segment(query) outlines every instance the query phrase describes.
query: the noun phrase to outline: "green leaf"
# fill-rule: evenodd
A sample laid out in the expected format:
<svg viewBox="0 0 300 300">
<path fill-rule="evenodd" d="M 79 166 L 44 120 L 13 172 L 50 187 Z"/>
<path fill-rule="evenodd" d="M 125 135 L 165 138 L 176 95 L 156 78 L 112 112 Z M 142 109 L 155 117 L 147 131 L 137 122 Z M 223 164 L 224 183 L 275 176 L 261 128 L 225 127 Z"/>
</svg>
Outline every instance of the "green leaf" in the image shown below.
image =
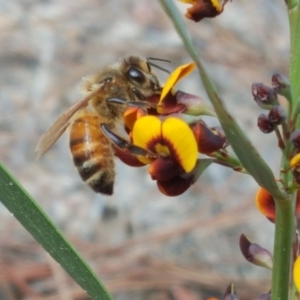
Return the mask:
<svg viewBox="0 0 300 300">
<path fill-rule="evenodd" d="M 0 162 L 0 200 L 13 215 L 36 240 L 69 274 L 87 293 L 93 300 L 111 300 L 112 298 L 107 291 L 96 275 L 74 248 L 65 238 L 58 228 L 52 222 L 48 217 L 31 197 L 11 174 L 10 174 Z"/>
<path fill-rule="evenodd" d="M 178 10 L 172 0 L 160 0 L 161 4 L 171 19 L 189 54 L 196 64 L 199 72 L 200 77 L 208 95 L 225 133 L 228 140 L 232 148 L 244 167 L 248 172 L 255 179 L 258 184 L 268 190 L 272 195 L 278 199 L 284 198 L 283 194 L 278 187 L 273 174 L 271 170 L 264 160 L 261 157 L 237 123 L 228 112 L 218 94 L 200 60 L 196 49 L 188 33 L 185 25 Z"/>
</svg>

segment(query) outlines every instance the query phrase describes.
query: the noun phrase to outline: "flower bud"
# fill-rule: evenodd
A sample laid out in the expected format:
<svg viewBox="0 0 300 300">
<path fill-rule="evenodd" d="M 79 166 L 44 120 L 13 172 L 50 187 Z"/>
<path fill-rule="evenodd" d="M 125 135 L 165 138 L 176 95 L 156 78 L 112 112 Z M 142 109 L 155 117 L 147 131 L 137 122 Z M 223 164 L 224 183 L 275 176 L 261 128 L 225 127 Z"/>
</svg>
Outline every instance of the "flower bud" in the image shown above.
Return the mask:
<svg viewBox="0 0 300 300">
<path fill-rule="evenodd" d="M 300 130 L 298 129 L 291 133 L 290 139 L 293 144 L 295 148 L 300 149 Z"/>
<path fill-rule="evenodd" d="M 281 95 L 285 96 L 288 91 L 289 93 L 290 87 L 290 83 L 288 78 L 283 75 L 279 73 L 274 73 L 272 77 L 272 86 L 277 93 Z"/>
<path fill-rule="evenodd" d="M 208 154 L 219 150 L 225 146 L 227 141 L 225 136 L 220 136 L 217 131 L 213 132 L 203 121 L 199 121 L 190 125 L 191 128 L 193 132 L 197 143 L 199 153 L 200 152 L 206 154 Z"/>
<path fill-rule="evenodd" d="M 287 115 L 285 109 L 281 106 L 279 105 L 275 105 L 269 112 L 268 118 L 271 123 L 275 125 L 279 125 L 283 123 L 286 119 Z"/>
<path fill-rule="evenodd" d="M 272 88 L 267 86 L 262 83 L 255 83 L 253 84 L 252 85 L 252 94 L 254 98 L 254 99 L 259 106 L 264 109 L 270 109 L 276 104 L 278 104 L 277 94 L 275 90 Z"/>
<path fill-rule="evenodd" d="M 255 243 L 251 243 L 247 237 L 243 234 L 241 234 L 239 243 L 241 252 L 245 258 L 247 260 L 251 263 L 258 266 L 264 267 L 270 269 L 272 269 L 273 263 L 273 259 L 271 253 L 267 250 L 263 248 L 259 245 Z"/>
<path fill-rule="evenodd" d="M 184 111 L 182 108 L 181 111 L 185 114 L 197 116 L 203 115 L 212 116 L 216 117 L 216 115 L 212 107 L 201 98 L 197 96 L 183 92 L 179 90 L 175 94 L 177 106 L 181 105 L 181 107 L 184 107 Z M 174 112 L 178 112 L 180 110 L 178 110 Z"/>
<path fill-rule="evenodd" d="M 269 121 L 268 116 L 264 114 L 260 114 L 258 118 L 257 125 L 262 132 L 265 133 L 270 133 L 274 131 L 276 126 L 276 125 Z"/>
</svg>

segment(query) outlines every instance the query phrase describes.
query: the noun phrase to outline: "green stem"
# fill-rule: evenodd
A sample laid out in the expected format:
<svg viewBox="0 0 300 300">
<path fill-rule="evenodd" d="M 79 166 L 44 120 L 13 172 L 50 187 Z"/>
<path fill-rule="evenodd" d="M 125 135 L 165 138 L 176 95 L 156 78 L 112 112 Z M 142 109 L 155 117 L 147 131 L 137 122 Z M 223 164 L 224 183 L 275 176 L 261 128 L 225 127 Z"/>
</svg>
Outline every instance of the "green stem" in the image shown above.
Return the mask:
<svg viewBox="0 0 300 300">
<path fill-rule="evenodd" d="M 274 259 L 272 277 L 272 289 L 271 300 L 283 300 L 288 299 L 289 292 L 291 252 L 293 235 L 294 231 L 294 211 L 293 202 L 289 199 L 276 201 L 276 214 L 275 235 L 273 259 Z"/>
<path fill-rule="evenodd" d="M 247 170 L 245 169 L 238 159 L 232 156 L 225 150 L 220 150 L 207 155 L 216 159 L 214 162 L 215 163 L 231 168 L 235 171 L 246 174 L 248 174 Z"/>
<path fill-rule="evenodd" d="M 293 202 L 291 199 L 282 200 L 276 199 L 276 221 L 275 230 L 274 253 L 274 260 L 272 278 L 272 291 L 271 300 L 280 300 L 289 299 L 289 294 L 291 267 L 292 240 L 295 229 L 294 208 L 295 198 Z M 299 117 L 297 121 L 298 106 L 297 102 L 300 95 L 300 34 L 300 3 L 295 0 L 288 0 L 287 5 L 289 14 L 291 49 L 290 66 L 291 98 L 289 116 L 294 124 L 297 122 L 296 127 L 299 127 Z M 282 168 L 287 170 L 291 146 L 289 142 L 284 150 L 285 154 L 282 159 Z M 284 180 L 285 186 L 290 180 L 290 174 L 286 173 L 281 176 Z"/>
<path fill-rule="evenodd" d="M 299 85 L 300 79 L 300 33 L 299 35 L 300 29 L 300 2 L 296 6 L 293 0 L 288 7 L 289 9 L 290 40 L 291 47 L 290 54 L 291 52 L 290 61 L 290 73 L 291 91 L 293 102 L 293 107 L 295 107 L 297 102 L 300 95 L 300 83 Z"/>
</svg>

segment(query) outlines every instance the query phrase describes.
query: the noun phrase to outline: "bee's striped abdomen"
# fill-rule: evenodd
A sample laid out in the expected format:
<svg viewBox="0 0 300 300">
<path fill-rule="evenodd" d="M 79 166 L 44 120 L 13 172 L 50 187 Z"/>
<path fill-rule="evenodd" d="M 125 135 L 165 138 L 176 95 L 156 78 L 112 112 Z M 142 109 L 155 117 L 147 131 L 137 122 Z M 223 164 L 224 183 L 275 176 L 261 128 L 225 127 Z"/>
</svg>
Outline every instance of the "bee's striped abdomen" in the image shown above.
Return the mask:
<svg viewBox="0 0 300 300">
<path fill-rule="evenodd" d="M 74 163 L 78 170 L 81 177 L 95 192 L 111 195 L 113 192 L 113 188 L 115 176 L 114 165 L 114 153 L 110 142 L 100 129 L 100 118 L 96 115 L 90 114 L 82 115 L 75 119 L 70 129 L 70 146 L 73 157 Z"/>
</svg>

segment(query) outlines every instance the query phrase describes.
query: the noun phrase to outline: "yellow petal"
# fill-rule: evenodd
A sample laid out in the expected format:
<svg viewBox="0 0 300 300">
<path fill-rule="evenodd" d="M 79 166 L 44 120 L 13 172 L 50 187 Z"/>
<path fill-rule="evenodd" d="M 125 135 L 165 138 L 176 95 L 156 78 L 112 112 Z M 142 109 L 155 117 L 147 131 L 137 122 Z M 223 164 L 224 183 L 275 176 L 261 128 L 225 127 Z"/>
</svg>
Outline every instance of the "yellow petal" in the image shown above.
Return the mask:
<svg viewBox="0 0 300 300">
<path fill-rule="evenodd" d="M 179 0 L 179 2 L 193 4 L 197 1 L 195 0 Z"/>
<path fill-rule="evenodd" d="M 175 151 L 177 158 L 179 162 L 182 167 L 187 173 L 191 171 L 195 166 L 198 155 L 197 144 L 193 133 L 189 126 L 183 121 L 177 118 L 171 117 L 165 120 L 162 125 L 162 133 L 163 139 L 167 140 L 173 146 L 173 150 Z"/>
<path fill-rule="evenodd" d="M 299 153 L 293 157 L 290 161 L 290 165 L 292 168 L 296 167 L 296 165 L 300 163 L 300 153 Z"/>
<path fill-rule="evenodd" d="M 173 71 L 170 75 L 167 81 L 164 86 L 161 94 L 159 103 L 163 102 L 162 101 L 165 97 L 171 90 L 176 84 L 176 83 L 184 77 L 191 73 L 194 69 L 195 67 L 195 63 L 191 63 L 180 66 Z"/>
<path fill-rule="evenodd" d="M 125 112 L 123 116 L 124 119 L 124 123 L 129 130 L 132 130 L 134 126 L 134 124 L 138 118 L 140 118 L 146 114 L 146 112 L 140 108 L 138 107 L 129 107 Z"/>
<path fill-rule="evenodd" d="M 162 123 L 161 123 L 160 119 L 154 116 L 144 116 L 136 121 L 134 125 L 132 137 L 133 141 L 134 144 L 145 149 L 148 149 L 148 144 L 151 140 L 156 139 L 161 137 L 161 127 Z M 150 163 L 152 160 L 146 157 L 138 156 L 138 159 L 142 162 L 146 164 Z"/>
<path fill-rule="evenodd" d="M 219 0 L 211 0 L 212 5 L 216 8 L 216 10 L 221 12 L 223 9 L 223 4 L 221 4 Z"/>
<path fill-rule="evenodd" d="M 293 277 L 295 285 L 299 292 L 300 290 L 300 256 L 298 256 L 294 264 L 293 273 Z"/>
<path fill-rule="evenodd" d="M 268 191 L 261 187 L 260 187 L 256 193 L 255 202 L 257 208 L 263 215 L 272 220 L 275 220 L 275 202 L 273 197 Z"/>
</svg>

